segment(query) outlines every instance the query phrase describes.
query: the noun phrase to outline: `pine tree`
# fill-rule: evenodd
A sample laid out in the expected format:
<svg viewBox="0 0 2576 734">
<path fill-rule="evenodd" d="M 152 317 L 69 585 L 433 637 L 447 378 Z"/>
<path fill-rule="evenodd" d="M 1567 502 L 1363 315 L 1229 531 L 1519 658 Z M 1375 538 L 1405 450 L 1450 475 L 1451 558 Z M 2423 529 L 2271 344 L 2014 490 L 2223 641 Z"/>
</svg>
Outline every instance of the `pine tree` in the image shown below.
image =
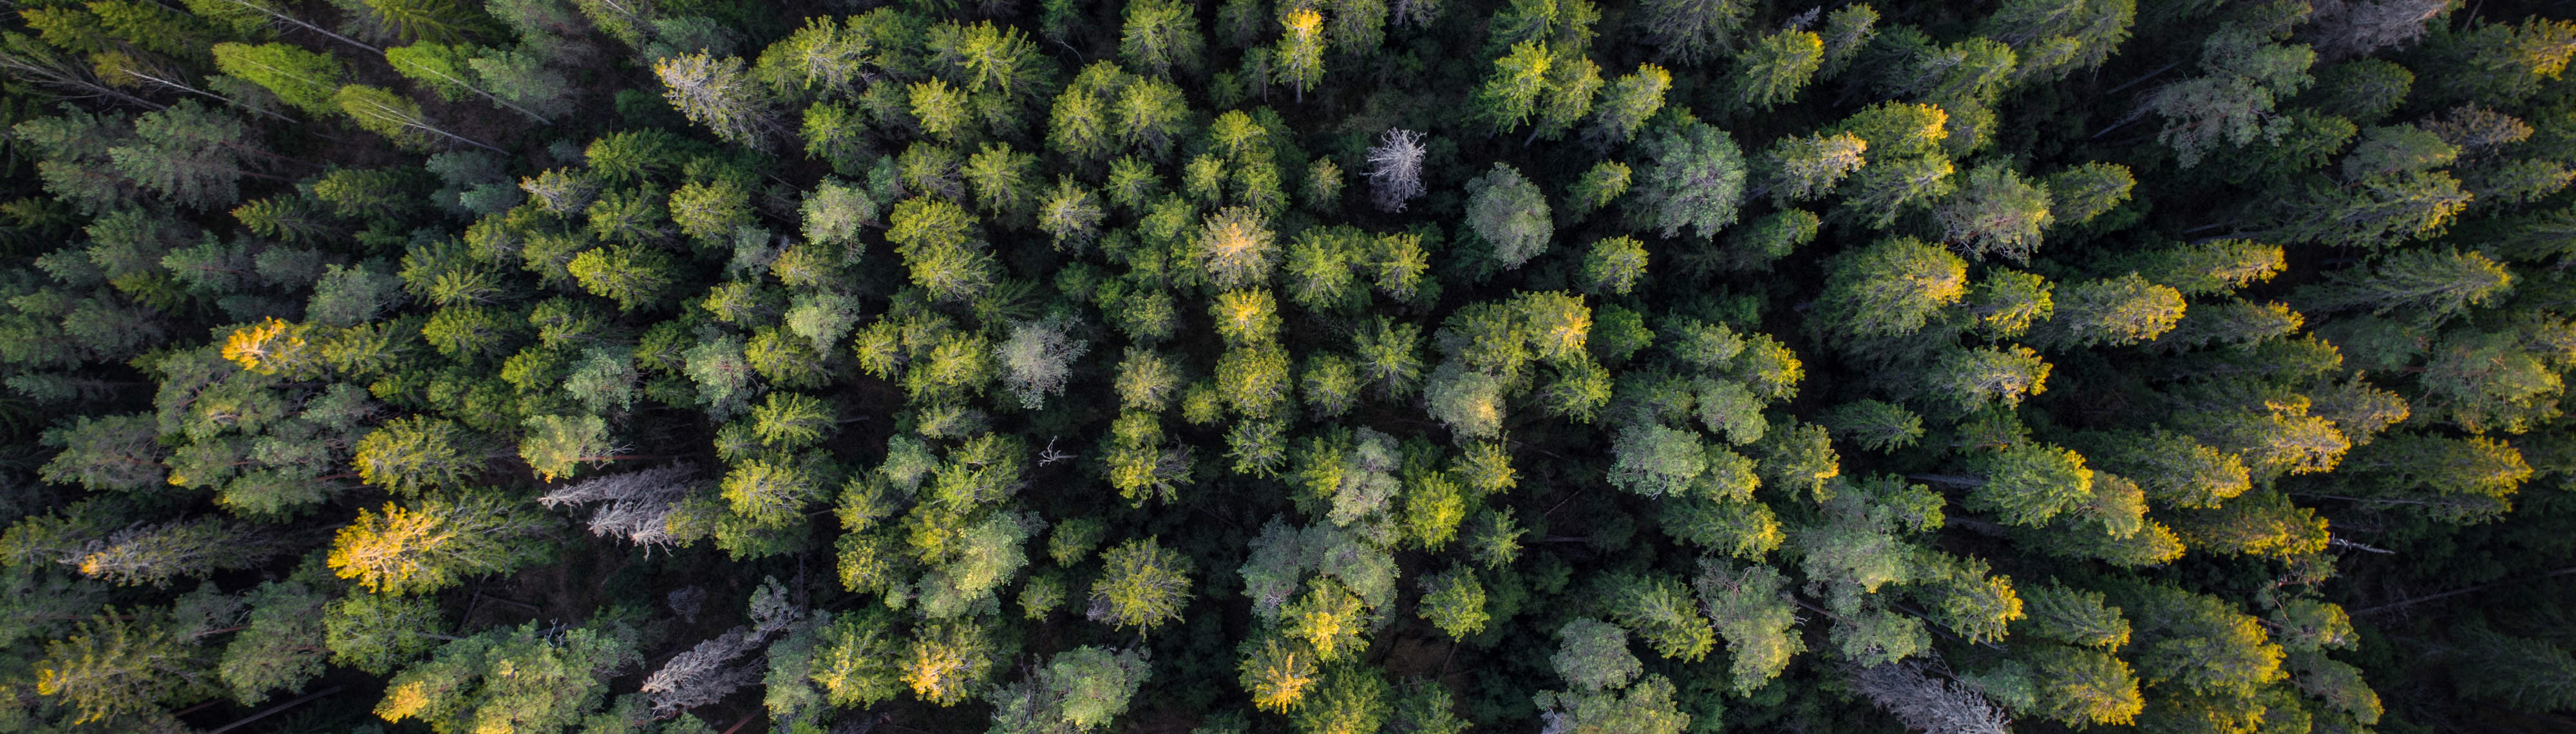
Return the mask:
<svg viewBox="0 0 2576 734">
<path fill-rule="evenodd" d="M 490 495 L 469 495 L 460 499 L 430 498 L 407 507 L 389 503 L 376 512 L 362 512 L 354 523 L 339 530 L 329 555 L 329 564 L 341 578 L 351 579 L 371 592 L 400 595 L 432 592 L 461 582 L 464 576 L 511 571 L 546 557 L 541 540 L 553 523 Z"/>
<path fill-rule="evenodd" d="M 730 57 L 718 59 L 703 52 L 656 60 L 653 70 L 664 86 L 664 98 L 690 120 L 706 127 L 721 139 L 755 148 L 765 147 L 775 124 L 766 91 L 740 58 Z"/>
<path fill-rule="evenodd" d="M 1755 39 L 1736 59 L 1736 70 L 1732 79 L 1734 103 L 1748 110 L 1765 110 L 1793 101 L 1824 62 L 1825 46 L 1822 38 L 1815 33 L 1799 30 L 1784 30 Z"/>
<path fill-rule="evenodd" d="M 1725 133 L 1703 123 L 1691 122 L 1658 131 L 1642 143 L 1649 160 L 1641 169 L 1630 195 L 1631 219 L 1642 227 L 1658 230 L 1664 238 L 1676 237 L 1687 227 L 1698 239 L 1712 238 L 1719 229 L 1736 221 L 1738 208 L 1746 192 L 1746 166 L 1740 151 Z"/>
<path fill-rule="evenodd" d="M 1205 42 L 1191 6 L 1185 4 L 1160 0 L 1140 0 L 1126 4 L 1124 11 L 1124 27 L 1120 41 L 1120 54 L 1130 65 L 1169 78 L 1175 69 L 1194 76 L 1203 71 Z"/>
<path fill-rule="evenodd" d="M 331 98 L 334 104 L 363 128 L 392 140 L 398 146 L 416 149 L 426 149 L 439 139 L 470 145 L 497 153 L 506 151 L 462 136 L 438 127 L 415 102 L 384 89 L 363 85 L 352 84 L 341 87 Z"/>
<path fill-rule="evenodd" d="M 305 50 L 288 44 L 273 43 L 254 46 L 236 43 L 217 43 L 212 48 L 217 67 L 225 73 L 254 83 L 276 95 L 279 101 L 311 114 L 321 115 L 339 111 L 341 106 L 334 100 L 345 74 L 337 60 L 328 55 Z"/>
</svg>

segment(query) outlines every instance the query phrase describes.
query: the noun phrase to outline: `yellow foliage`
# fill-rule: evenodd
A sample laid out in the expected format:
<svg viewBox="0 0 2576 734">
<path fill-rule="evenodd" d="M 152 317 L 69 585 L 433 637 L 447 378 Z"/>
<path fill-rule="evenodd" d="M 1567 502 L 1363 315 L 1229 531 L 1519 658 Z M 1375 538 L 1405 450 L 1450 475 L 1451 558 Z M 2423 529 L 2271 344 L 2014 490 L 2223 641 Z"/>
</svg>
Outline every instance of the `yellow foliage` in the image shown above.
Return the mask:
<svg viewBox="0 0 2576 734">
<path fill-rule="evenodd" d="M 425 551 L 440 548 L 454 542 L 455 534 L 438 516 L 413 511 L 388 503 L 380 514 L 362 512 L 354 522 L 340 530 L 326 561 L 340 578 L 352 579 L 372 593 L 398 589 L 424 568 Z"/>
<path fill-rule="evenodd" d="M 1243 682 L 1252 695 L 1257 709 L 1283 713 L 1301 703 L 1306 692 L 1317 681 L 1317 672 L 1309 655 L 1304 655 L 1301 650 L 1283 646 L 1275 639 L 1265 641 L 1263 647 L 1244 663 Z"/>
<path fill-rule="evenodd" d="M 244 369 L 262 374 L 274 374 L 298 372 L 315 364 L 315 355 L 306 337 L 309 327 L 270 317 L 255 324 L 237 329 L 228 337 L 221 353 L 224 358 L 238 364 Z"/>
<path fill-rule="evenodd" d="M 389 688 L 374 712 L 385 721 L 392 722 L 415 716 L 428 706 L 430 700 L 424 684 L 416 680 L 402 683 Z"/>
</svg>

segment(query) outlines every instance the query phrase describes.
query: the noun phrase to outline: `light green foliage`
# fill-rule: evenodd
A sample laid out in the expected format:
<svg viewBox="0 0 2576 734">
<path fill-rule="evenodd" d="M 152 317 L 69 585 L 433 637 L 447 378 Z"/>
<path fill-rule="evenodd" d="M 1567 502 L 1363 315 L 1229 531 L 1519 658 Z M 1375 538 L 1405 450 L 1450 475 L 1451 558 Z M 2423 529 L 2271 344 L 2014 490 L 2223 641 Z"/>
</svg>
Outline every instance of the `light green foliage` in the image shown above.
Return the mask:
<svg viewBox="0 0 2576 734">
<path fill-rule="evenodd" d="M 1816 313 L 1823 328 L 1860 336 L 1901 336 L 1922 329 L 1934 316 L 1966 295 L 1968 288 L 1965 262 L 1941 247 L 1909 238 L 1894 238 L 1871 245 L 1834 263 Z"/>
<path fill-rule="evenodd" d="M 1792 101 L 1824 62 L 1826 48 L 1823 39 L 1817 34 L 1801 30 L 1784 30 L 1754 39 L 1736 59 L 1736 68 L 1732 80 L 1734 103 L 1753 110 L 1765 110 Z"/>
<path fill-rule="evenodd" d="M 216 66 L 225 73 L 254 83 L 276 95 L 279 101 L 312 114 L 327 114 L 338 111 L 332 96 L 340 90 L 345 71 L 334 57 L 283 43 L 252 45 L 220 42 L 212 47 Z"/>
<path fill-rule="evenodd" d="M 1102 553 L 1103 572 L 1091 591 L 1092 606 L 1089 614 L 1092 619 L 1122 629 L 1131 625 L 1146 630 L 1177 619 L 1189 596 L 1188 566 L 1185 558 L 1171 550 L 1161 547 L 1156 539 L 1148 538 L 1140 541 L 1132 540 Z"/>
<path fill-rule="evenodd" d="M 1783 592 L 1788 579 L 1771 567 L 1757 564 L 1738 568 L 1718 561 L 1703 562 L 1700 574 L 1693 581 L 1693 587 L 1702 606 L 1718 633 L 1727 642 L 1732 686 L 1737 692 L 1749 692 L 1763 687 L 1790 663 L 1793 657 L 1806 649 L 1801 637 L 1791 629 L 1798 617 L 1796 604 Z"/>
<path fill-rule="evenodd" d="M 389 722 L 419 719 L 438 732 L 528 728 L 561 728 L 575 724 L 604 698 L 607 689 L 605 675 L 639 662 L 633 631 L 620 626 L 583 626 L 556 634 L 544 634 L 535 623 L 498 630 L 444 644 L 431 659 L 395 675 L 373 713 Z"/>
<path fill-rule="evenodd" d="M 1642 671 L 1642 663 L 1627 649 L 1627 633 L 1618 627 L 1596 619 L 1579 618 L 1566 623 L 1557 633 L 1561 641 L 1558 650 L 1551 660 L 1558 675 L 1569 685 L 1584 693 L 1622 688 Z"/>
<path fill-rule="evenodd" d="M 2041 523 L 2090 499 L 2095 491 L 2095 472 L 2086 467 L 2082 456 L 2072 451 L 2052 446 L 2025 444 L 2004 449 L 1983 459 L 1986 481 L 1970 491 L 1966 505 L 1971 509 L 1997 512 L 2006 523 L 2026 525 Z"/>
<path fill-rule="evenodd" d="M 1705 656 L 1715 644 L 1714 630 L 1694 605 L 1689 592 L 1678 579 L 1650 575 L 1620 575 L 1602 581 L 1601 599 L 1612 621 L 1634 633 L 1661 656 L 1686 661 L 1695 661 Z"/>
<path fill-rule="evenodd" d="M 1483 630 L 1488 620 L 1486 592 L 1471 570 L 1454 568 L 1449 571 L 1425 578 L 1423 584 L 1425 591 L 1420 603 L 1420 616 L 1454 639 L 1464 639 Z"/>
</svg>

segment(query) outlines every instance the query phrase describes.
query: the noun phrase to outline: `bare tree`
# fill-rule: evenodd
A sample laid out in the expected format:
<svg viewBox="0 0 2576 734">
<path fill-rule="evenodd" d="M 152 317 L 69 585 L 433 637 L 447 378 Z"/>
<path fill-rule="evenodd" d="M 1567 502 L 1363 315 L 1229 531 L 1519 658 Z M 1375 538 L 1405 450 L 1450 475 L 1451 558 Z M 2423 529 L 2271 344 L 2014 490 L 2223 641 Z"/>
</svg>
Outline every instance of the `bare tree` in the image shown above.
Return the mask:
<svg viewBox="0 0 2576 734">
<path fill-rule="evenodd" d="M 1426 189 L 1420 180 L 1421 166 L 1425 153 L 1420 132 L 1391 128 L 1384 136 L 1382 144 L 1370 149 L 1367 158 L 1369 165 L 1366 175 L 1370 180 L 1375 204 L 1383 212 L 1402 212 L 1409 200 L 1423 195 Z"/>
<path fill-rule="evenodd" d="M 1909 729 L 1934 734 L 2006 734 L 2010 721 L 2006 714 L 1980 694 L 1959 683 L 1935 677 L 1923 663 L 1910 661 L 1873 666 L 1857 670 L 1851 676 L 1854 689 L 1906 724 Z"/>
<path fill-rule="evenodd" d="M 738 689 L 758 680 L 765 667 L 758 658 L 739 664 L 735 660 L 762 647 L 765 640 L 752 635 L 747 628 L 737 627 L 675 656 L 645 680 L 641 688 L 657 718 L 667 718 L 683 711 L 716 702 Z"/>
<path fill-rule="evenodd" d="M 765 657 L 757 654 L 772 640 L 807 619 L 806 609 L 793 601 L 786 589 L 773 578 L 765 580 L 750 599 L 750 625 L 736 627 L 673 657 L 646 679 L 641 688 L 657 718 L 667 719 L 689 709 L 717 702 L 741 687 L 758 682 L 766 671 Z"/>
<path fill-rule="evenodd" d="M 605 476 L 559 487 L 538 499 L 547 508 L 602 503 L 592 514 L 589 524 L 596 537 L 616 536 L 640 545 L 665 546 L 675 544 L 665 521 L 677 504 L 689 491 L 697 470 L 693 464 L 680 463 L 632 472 Z"/>
<path fill-rule="evenodd" d="M 2450 4 L 2448 0 L 2317 0 L 2302 35 L 2327 60 L 2367 55 L 2381 48 L 2406 44 L 2423 36 L 2428 30 L 2428 24 Z"/>
</svg>

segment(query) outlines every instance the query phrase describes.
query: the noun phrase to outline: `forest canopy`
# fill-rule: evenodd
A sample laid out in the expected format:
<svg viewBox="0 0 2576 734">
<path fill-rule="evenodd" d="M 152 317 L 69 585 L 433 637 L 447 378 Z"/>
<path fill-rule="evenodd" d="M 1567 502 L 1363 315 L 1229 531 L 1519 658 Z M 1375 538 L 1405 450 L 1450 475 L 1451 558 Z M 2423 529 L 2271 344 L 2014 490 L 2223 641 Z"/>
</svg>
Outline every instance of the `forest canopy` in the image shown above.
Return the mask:
<svg viewBox="0 0 2576 734">
<path fill-rule="evenodd" d="M 1802 4 L 1715 0 L 19 0 L 0 33 L 0 732 L 1327 734 L 2112 731 L 2301 734 L 2564 730 L 2576 703 L 2576 421 L 2561 408 L 2576 343 L 2576 26 L 2563 3 L 2505 0 L 2005 0 Z"/>
</svg>

